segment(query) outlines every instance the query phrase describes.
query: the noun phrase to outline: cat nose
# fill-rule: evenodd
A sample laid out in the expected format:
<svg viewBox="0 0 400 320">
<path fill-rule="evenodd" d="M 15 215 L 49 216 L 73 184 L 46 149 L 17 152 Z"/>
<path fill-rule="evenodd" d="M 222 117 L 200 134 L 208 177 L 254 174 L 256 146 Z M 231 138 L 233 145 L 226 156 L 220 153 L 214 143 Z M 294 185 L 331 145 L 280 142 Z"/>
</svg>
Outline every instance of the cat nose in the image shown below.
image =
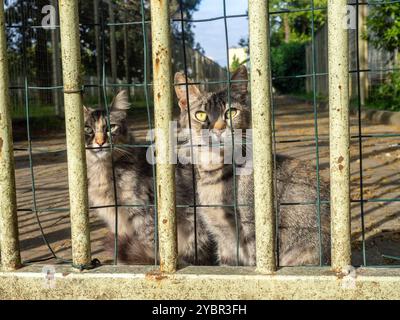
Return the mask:
<svg viewBox="0 0 400 320">
<path fill-rule="evenodd" d="M 214 123 L 213 128 L 215 130 L 219 130 L 221 131 L 225 129 L 226 127 L 226 122 L 222 120 L 218 120 Z"/>
<path fill-rule="evenodd" d="M 219 120 L 218 120 L 214 123 L 212 131 L 218 136 L 222 136 L 220 135 L 225 131 L 226 127 L 226 125 L 225 121 Z"/>
<path fill-rule="evenodd" d="M 96 145 L 97 143 L 100 147 L 103 146 L 106 142 L 105 135 L 102 133 L 96 133 L 95 135 L 95 139 Z"/>
</svg>

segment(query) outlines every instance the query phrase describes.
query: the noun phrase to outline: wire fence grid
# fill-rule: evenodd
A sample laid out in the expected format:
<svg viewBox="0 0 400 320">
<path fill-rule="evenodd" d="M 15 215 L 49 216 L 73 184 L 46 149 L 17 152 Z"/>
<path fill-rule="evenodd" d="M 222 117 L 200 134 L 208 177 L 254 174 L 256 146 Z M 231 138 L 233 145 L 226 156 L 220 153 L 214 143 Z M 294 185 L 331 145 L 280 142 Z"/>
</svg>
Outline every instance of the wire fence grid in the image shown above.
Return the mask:
<svg viewBox="0 0 400 320">
<path fill-rule="evenodd" d="M 96 36 L 97 46 L 100 50 L 92 60 L 101 70 L 95 70 L 96 76 L 85 76 L 88 82 L 84 86 L 84 90 L 91 93 L 98 105 L 102 106 L 106 109 L 109 121 L 110 113 L 109 106 L 111 93 L 118 88 L 129 88 L 132 98 L 138 91 L 130 89 L 140 89 L 144 99 L 144 106 L 148 131 L 154 129 L 153 112 L 153 103 L 151 99 L 152 84 L 151 53 L 149 30 L 151 26 L 148 3 L 144 0 L 140 0 L 133 16 L 138 20 L 130 20 L 131 12 L 125 12 L 125 16 L 119 10 L 118 5 L 109 7 L 109 1 L 95 0 L 94 4 L 98 9 L 92 22 L 86 20 L 84 16 L 81 22 L 81 32 L 93 31 Z M 40 214 L 44 212 L 69 212 L 69 207 L 59 207 L 43 208 L 37 205 L 34 153 L 42 151 L 39 147 L 36 151 L 32 143 L 31 123 L 33 95 L 48 104 L 56 104 L 56 114 L 62 114 L 62 83 L 58 50 L 59 26 L 47 33 L 41 29 L 37 19 L 32 19 L 30 8 L 27 1 L 19 1 L 21 16 L 9 14 L 6 26 L 10 43 L 21 36 L 18 61 L 11 61 L 11 71 L 19 77 L 12 76 L 13 81 L 10 85 L 16 105 L 23 105 L 26 131 L 27 148 L 16 148 L 15 151 L 28 151 L 33 208 L 18 208 L 18 212 L 28 212 L 35 215 L 43 240 L 49 251 L 47 258 L 26 260 L 26 264 L 52 260 L 62 263 L 72 263 L 69 259 L 60 258 L 53 248 L 42 225 Z M 203 85 L 210 90 L 215 86 L 226 87 L 230 98 L 231 71 L 200 55 L 199 58 L 205 61 L 201 69 L 206 65 L 211 65 L 206 75 L 199 76 L 200 71 L 195 69 L 192 57 L 198 53 L 187 45 L 187 36 L 185 32 L 185 23 L 207 23 L 218 20 L 223 21 L 227 64 L 229 67 L 229 20 L 248 17 L 247 13 L 231 15 L 227 14 L 229 3 L 225 0 L 221 1 L 223 15 L 202 19 L 185 19 L 185 1 L 180 0 L 178 14 L 171 19 L 171 23 L 180 26 L 180 43 L 175 43 L 174 53 L 183 55 L 181 61 L 175 63 L 176 68 L 185 71 L 187 99 L 189 101 L 188 86 L 193 85 Z M 288 144 L 300 142 L 313 142 L 316 161 L 316 177 L 317 199 L 313 202 L 279 203 L 276 212 L 278 222 L 280 206 L 314 205 L 319 231 L 320 259 L 319 266 L 323 265 L 322 257 L 321 224 L 321 204 L 330 204 L 330 199 L 322 199 L 320 193 L 320 153 L 321 143 L 325 138 L 320 136 L 319 123 L 318 83 L 322 77 L 326 77 L 327 73 L 317 71 L 317 50 L 314 12 L 326 12 L 326 8 L 316 7 L 313 0 L 305 1 L 304 9 L 279 9 L 270 11 L 270 16 L 303 12 L 311 12 L 310 72 L 306 74 L 296 74 L 283 77 L 287 79 L 310 78 L 314 121 L 314 138 L 303 138 L 279 139 L 275 136 L 276 126 L 274 121 L 274 135 L 273 139 L 275 151 L 278 144 Z M 361 212 L 360 218 L 362 245 L 362 266 L 369 266 L 365 232 L 365 204 L 380 202 L 400 202 L 399 198 L 382 199 L 365 197 L 363 187 L 363 144 L 365 139 L 380 137 L 399 138 L 400 134 L 363 134 L 363 122 L 361 117 L 362 103 L 360 95 L 361 87 L 361 74 L 375 71 L 361 68 L 360 63 L 359 7 L 366 5 L 370 6 L 400 3 L 400 1 L 361 2 L 357 0 L 348 3 L 356 9 L 355 49 L 356 57 L 355 68 L 349 72 L 356 77 L 356 90 L 358 133 L 350 137 L 359 144 L 359 177 L 360 197 L 350 201 L 359 204 Z M 125 65 L 116 70 L 110 70 L 109 65 L 116 57 L 108 43 L 114 32 L 130 28 L 140 35 L 142 43 L 142 65 L 138 69 L 142 75 L 141 79 L 131 76 Z M 43 79 L 39 75 L 30 73 L 32 62 L 31 42 L 38 36 L 44 36 L 55 43 L 51 57 L 46 53 L 46 61 L 42 61 L 42 65 L 45 69 L 42 73 Z M 154 202 L 147 205 L 133 203 L 128 205 L 118 203 L 118 196 L 115 184 L 115 173 L 113 169 L 114 193 L 115 203 L 100 208 L 115 208 L 115 228 L 114 233 L 118 236 L 118 208 L 141 206 L 153 212 L 157 231 L 157 189 L 154 183 L 157 177 L 154 164 L 152 172 L 153 178 Z M 237 199 L 236 172 L 236 164 L 233 160 L 233 203 L 224 205 L 232 207 L 235 213 L 236 235 L 236 262 L 239 266 L 239 229 L 237 213 L 237 207 L 250 204 L 239 204 Z M 197 208 L 201 207 L 196 197 L 196 176 L 194 164 L 192 164 L 192 185 L 194 192 L 192 205 L 177 204 L 178 208 L 188 207 L 193 208 L 195 225 L 194 229 L 197 233 Z M 154 264 L 158 266 L 158 236 L 155 230 L 154 241 L 155 259 Z M 115 237 L 113 263 L 118 264 L 118 237 Z M 144 149 L 149 147 L 151 143 L 123 145 L 123 147 Z M 118 12 L 117 17 L 110 17 L 110 9 Z M 195 259 L 197 264 L 197 240 L 195 236 Z M 194 144 L 190 135 L 190 144 L 192 158 Z M 382 68 L 380 72 L 392 72 L 392 68 Z M 53 82 L 49 81 L 49 77 L 45 75 L 53 72 Z M 119 145 L 111 143 L 111 150 Z M 195 77 L 194 82 L 189 82 L 189 77 Z M 283 78 L 274 77 L 273 82 Z M 232 105 L 229 97 L 229 111 Z M 274 115 L 277 107 L 273 105 Z M 236 146 L 233 138 L 232 147 Z M 190 113 L 190 101 L 188 107 Z M 229 120 L 232 125 L 232 117 Z"/>
</svg>

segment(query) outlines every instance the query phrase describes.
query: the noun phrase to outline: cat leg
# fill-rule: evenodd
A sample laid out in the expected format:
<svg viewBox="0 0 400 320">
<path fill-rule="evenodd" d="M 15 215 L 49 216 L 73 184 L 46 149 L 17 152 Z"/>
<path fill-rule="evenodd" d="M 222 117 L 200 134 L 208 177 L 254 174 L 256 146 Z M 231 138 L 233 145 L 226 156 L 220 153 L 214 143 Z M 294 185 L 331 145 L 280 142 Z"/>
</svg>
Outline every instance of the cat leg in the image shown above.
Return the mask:
<svg viewBox="0 0 400 320">
<path fill-rule="evenodd" d="M 225 210 L 217 208 L 211 209 L 205 209 L 201 211 L 201 217 L 205 222 L 212 235 L 213 239 L 215 239 L 217 248 L 217 257 L 219 265 L 236 265 L 237 245 L 236 230 L 233 219 L 231 217 L 227 216 Z M 243 249 L 239 243 L 239 256 L 243 256 Z"/>
<path fill-rule="evenodd" d="M 279 259 L 279 264 L 281 267 L 298 266 L 314 266 L 319 265 L 319 253 L 316 247 L 304 247 L 302 248 L 295 248 L 282 253 Z"/>
</svg>

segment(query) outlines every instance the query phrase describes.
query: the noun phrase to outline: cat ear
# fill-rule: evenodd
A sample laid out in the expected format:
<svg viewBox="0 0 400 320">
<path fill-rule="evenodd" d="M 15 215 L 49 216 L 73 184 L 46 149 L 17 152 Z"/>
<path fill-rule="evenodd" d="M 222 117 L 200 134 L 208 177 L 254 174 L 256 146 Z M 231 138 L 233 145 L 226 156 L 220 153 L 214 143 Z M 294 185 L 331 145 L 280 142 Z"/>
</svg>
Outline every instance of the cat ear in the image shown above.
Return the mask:
<svg viewBox="0 0 400 320">
<path fill-rule="evenodd" d="M 125 111 L 129 109 L 131 105 L 130 105 L 127 92 L 126 90 L 122 90 L 115 96 L 111 104 L 111 111 Z"/>
<path fill-rule="evenodd" d="M 231 92 L 234 97 L 240 100 L 245 100 L 247 96 L 248 90 L 248 75 L 247 68 L 243 65 L 241 65 L 233 74 L 231 77 L 231 80 L 236 81 L 241 81 L 239 82 L 235 82 L 231 83 Z"/>
<path fill-rule="evenodd" d="M 84 105 L 83 106 L 84 116 L 85 118 L 89 116 L 92 111 L 93 110 L 89 108 Z"/>
<path fill-rule="evenodd" d="M 187 93 L 186 89 L 188 88 L 188 91 L 190 99 L 192 99 L 198 97 L 201 93 L 197 86 L 192 84 L 193 83 L 188 77 L 187 80 L 188 85 L 186 85 L 186 79 L 185 74 L 181 73 L 182 72 L 177 72 L 175 75 L 174 79 L 175 83 L 175 91 L 178 99 L 178 103 L 182 111 L 186 109 L 188 104 L 187 101 Z"/>
</svg>

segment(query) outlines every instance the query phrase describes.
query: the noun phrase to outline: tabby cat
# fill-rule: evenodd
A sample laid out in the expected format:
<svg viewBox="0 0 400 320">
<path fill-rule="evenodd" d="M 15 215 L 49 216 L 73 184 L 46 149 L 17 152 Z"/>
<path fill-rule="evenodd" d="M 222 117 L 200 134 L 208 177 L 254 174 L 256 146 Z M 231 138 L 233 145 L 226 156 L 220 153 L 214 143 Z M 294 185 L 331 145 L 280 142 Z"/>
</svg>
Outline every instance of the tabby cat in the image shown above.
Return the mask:
<svg viewBox="0 0 400 320">
<path fill-rule="evenodd" d="M 250 129 L 251 109 L 248 102 L 247 82 L 248 78 L 246 67 L 242 66 L 233 74 L 229 94 L 227 89 L 216 92 L 202 92 L 192 82 L 185 86 L 185 75 L 179 72 L 175 74 L 175 89 L 181 113 L 179 122 L 183 133 L 188 127 L 190 117 L 194 150 L 194 158 L 198 160 L 196 164 L 199 204 L 214 207 L 199 207 L 199 214 L 211 233 L 216 242 L 219 263 L 223 265 L 256 265 L 255 240 L 255 228 L 253 204 L 253 174 L 234 175 L 233 164 L 226 164 L 224 152 L 232 153 L 231 130 L 235 132 Z M 278 223 L 279 224 L 279 266 L 316 265 L 320 263 L 318 226 L 315 205 L 284 205 L 292 203 L 315 202 L 317 197 L 315 169 L 303 162 L 278 154 L 276 158 L 277 198 L 280 205 Z M 322 263 L 329 263 L 330 219 L 328 205 L 321 204 L 321 227 Z M 211 141 L 225 142 L 224 147 L 211 147 L 212 163 L 210 159 L 210 148 L 201 147 L 208 143 L 208 138 L 204 138 L 203 130 L 211 130 Z M 321 199 L 329 198 L 328 187 L 321 181 Z M 235 193 L 237 202 L 236 214 L 233 206 Z M 242 160 L 237 169 L 247 165 Z M 236 191 L 234 187 L 234 178 L 236 182 Z"/>
<path fill-rule="evenodd" d="M 134 142 L 129 130 L 127 119 L 127 111 L 129 106 L 127 91 L 121 91 L 114 99 L 110 107 L 109 124 L 106 111 L 84 108 L 85 122 L 85 134 L 90 206 L 95 207 L 95 211 L 107 225 L 110 232 L 108 239 L 108 248 L 113 250 L 113 243 L 116 222 L 115 193 L 118 205 L 118 254 L 120 262 L 135 264 L 149 264 L 154 263 L 155 257 L 154 243 L 155 227 L 154 208 L 150 206 L 154 203 L 154 196 L 152 170 L 151 166 L 146 160 L 146 149 L 130 147 Z M 193 209 L 177 209 L 178 233 L 178 244 L 179 262 L 183 265 L 195 263 L 195 246 Z M 214 260 L 213 255 L 213 245 L 205 228 L 198 221 L 197 230 L 197 246 L 198 264 L 212 264 Z M 181 204 L 191 204 L 193 196 L 190 170 L 181 165 L 177 171 L 177 202 Z M 110 139 L 115 144 L 112 152 L 110 146 Z"/>
</svg>

